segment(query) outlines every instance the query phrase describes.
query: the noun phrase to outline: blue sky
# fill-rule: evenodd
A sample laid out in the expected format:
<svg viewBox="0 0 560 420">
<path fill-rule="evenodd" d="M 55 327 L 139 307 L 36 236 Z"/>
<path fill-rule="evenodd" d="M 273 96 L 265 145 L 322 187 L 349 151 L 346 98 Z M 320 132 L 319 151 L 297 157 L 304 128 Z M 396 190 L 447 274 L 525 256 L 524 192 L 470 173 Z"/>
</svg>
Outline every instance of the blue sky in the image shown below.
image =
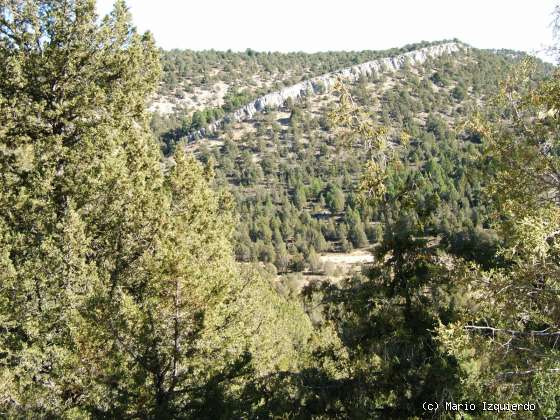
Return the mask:
<svg viewBox="0 0 560 420">
<path fill-rule="evenodd" d="M 165 48 L 234 50 L 241 51 L 250 48 L 261 51 L 308 51 L 384 49 L 424 40 L 436 40 L 455 37 L 478 48 L 507 48 L 536 53 L 552 42 L 551 20 L 556 0 L 446 0 L 382 0 L 321 0 L 284 0 L 280 1 L 254 0 L 195 0 L 127 0 L 138 29 L 153 31 L 159 46 Z M 113 0 L 98 0 L 98 10 L 102 15 L 110 10 Z"/>
</svg>

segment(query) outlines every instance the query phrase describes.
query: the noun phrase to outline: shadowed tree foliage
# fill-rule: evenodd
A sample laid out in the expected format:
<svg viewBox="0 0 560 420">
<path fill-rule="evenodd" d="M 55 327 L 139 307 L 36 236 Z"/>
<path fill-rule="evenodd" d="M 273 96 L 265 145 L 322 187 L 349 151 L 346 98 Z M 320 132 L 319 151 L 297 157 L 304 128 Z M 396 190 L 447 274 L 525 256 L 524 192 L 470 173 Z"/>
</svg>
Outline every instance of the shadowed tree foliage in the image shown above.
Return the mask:
<svg viewBox="0 0 560 420">
<path fill-rule="evenodd" d="M 557 110 L 559 105 L 560 75 L 556 71 L 540 82 L 534 81 L 535 65 L 532 60 L 526 60 L 500 84 L 500 93 L 492 103 L 491 114 L 474 117 L 471 126 L 484 142 L 487 167 L 486 194 L 493 210 L 493 227 L 503 240 L 494 265 L 473 266 L 462 280 L 469 291 L 467 304 L 462 307 L 462 316 L 456 323 L 440 327 L 439 334 L 449 353 L 455 355 L 470 373 L 463 387 L 473 396 L 495 395 L 499 400 L 520 402 L 533 401 L 538 408 L 534 415 L 542 418 L 557 416 L 560 402 L 559 383 L 560 356 L 557 344 L 560 335 L 559 312 L 559 242 L 560 222 L 558 170 L 560 162 L 558 141 L 560 124 Z"/>
</svg>

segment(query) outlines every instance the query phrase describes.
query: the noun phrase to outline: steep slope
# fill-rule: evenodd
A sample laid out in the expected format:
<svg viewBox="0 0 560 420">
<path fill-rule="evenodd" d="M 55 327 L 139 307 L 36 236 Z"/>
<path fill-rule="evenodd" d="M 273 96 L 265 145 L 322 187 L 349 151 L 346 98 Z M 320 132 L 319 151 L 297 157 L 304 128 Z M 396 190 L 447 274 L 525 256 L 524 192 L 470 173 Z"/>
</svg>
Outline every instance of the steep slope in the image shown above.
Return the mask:
<svg viewBox="0 0 560 420">
<path fill-rule="evenodd" d="M 239 220 L 236 232 L 236 256 L 239 261 L 262 261 L 272 273 L 280 273 L 286 280 L 278 287 L 286 294 L 296 292 L 306 280 L 327 276 L 333 279 L 343 278 L 383 236 L 379 210 L 362 204 L 354 192 L 359 181 L 366 156 L 358 145 L 351 150 L 340 147 L 340 140 L 328 117 L 337 101 L 337 95 L 328 89 L 339 76 L 345 80 L 356 102 L 379 124 L 388 128 L 393 142 L 400 148 L 400 134 L 404 132 L 410 136 L 410 148 L 402 153 L 403 171 L 395 177 L 396 184 L 413 175 L 427 207 L 436 199 L 443 203 L 426 231 L 444 238 L 452 246 L 461 243 L 453 238 L 468 237 L 475 243 L 484 230 L 486 214 L 476 167 L 480 146 L 477 139 L 463 130 L 462 124 L 471 112 L 496 92 L 498 81 L 522 58 L 521 54 L 508 51 L 484 51 L 466 47 L 459 43 L 447 43 L 350 67 L 311 78 L 252 100 L 216 124 L 208 121 L 196 135 L 197 141 L 188 141 L 198 111 L 192 116 L 178 113 L 167 117 L 155 116 L 152 126 L 169 154 L 180 140 L 205 164 L 214 166 L 217 183 L 230 189 L 236 198 Z M 396 217 L 400 209 L 390 210 Z M 166 123 L 176 126 L 166 129 Z"/>
<path fill-rule="evenodd" d="M 282 107 L 287 100 L 298 100 L 302 97 L 314 94 L 321 94 L 330 90 L 338 79 L 350 82 L 354 82 L 363 76 L 369 77 L 375 74 L 386 72 L 394 72 L 406 65 L 417 65 L 423 63 L 429 58 L 434 58 L 446 54 L 451 54 L 467 47 L 462 44 L 455 42 L 450 42 L 420 49 L 395 56 L 370 61 L 319 76 L 262 96 L 235 111 L 231 114 L 210 124 L 206 127 L 188 134 L 190 140 L 207 135 L 222 127 L 226 123 L 244 121 L 252 118 L 255 113 L 262 111 L 266 108 L 275 109 Z"/>
<path fill-rule="evenodd" d="M 259 52 L 248 49 L 244 52 L 220 51 L 195 51 L 183 50 L 161 51 L 161 58 L 164 69 L 164 77 L 157 94 L 152 100 L 151 109 L 167 115 L 177 112 L 188 115 L 209 107 L 221 107 L 227 112 L 231 112 L 262 95 L 287 87 L 323 74 L 337 71 L 343 68 L 378 59 L 397 55 L 446 42 L 422 42 L 382 51 L 336 51 L 313 53 L 293 52 L 295 53 Z"/>
</svg>

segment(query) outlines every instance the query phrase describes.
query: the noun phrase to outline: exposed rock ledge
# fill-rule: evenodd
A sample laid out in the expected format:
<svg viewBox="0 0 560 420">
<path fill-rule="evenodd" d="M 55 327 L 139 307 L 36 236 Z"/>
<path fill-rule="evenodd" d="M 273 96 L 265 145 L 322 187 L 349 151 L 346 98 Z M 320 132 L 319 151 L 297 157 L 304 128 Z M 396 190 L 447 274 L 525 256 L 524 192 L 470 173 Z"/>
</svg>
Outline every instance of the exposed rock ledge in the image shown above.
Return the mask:
<svg viewBox="0 0 560 420">
<path fill-rule="evenodd" d="M 328 90 L 333 87 L 338 78 L 349 81 L 357 81 L 361 75 L 369 76 L 373 73 L 392 72 L 396 71 L 403 67 L 407 61 L 410 65 L 421 64 L 429 58 L 438 57 L 445 54 L 450 54 L 465 48 L 461 43 L 449 42 L 416 50 L 392 57 L 383 58 L 348 67 L 337 71 L 318 76 L 260 97 L 250 103 L 219 120 L 215 121 L 206 128 L 193 132 L 188 136 L 189 140 L 193 140 L 197 137 L 203 137 L 215 131 L 228 122 L 238 122 L 251 119 L 255 113 L 263 110 L 267 107 L 275 109 L 281 108 L 287 99 L 296 100 L 307 95 L 320 93 L 324 89 Z"/>
</svg>

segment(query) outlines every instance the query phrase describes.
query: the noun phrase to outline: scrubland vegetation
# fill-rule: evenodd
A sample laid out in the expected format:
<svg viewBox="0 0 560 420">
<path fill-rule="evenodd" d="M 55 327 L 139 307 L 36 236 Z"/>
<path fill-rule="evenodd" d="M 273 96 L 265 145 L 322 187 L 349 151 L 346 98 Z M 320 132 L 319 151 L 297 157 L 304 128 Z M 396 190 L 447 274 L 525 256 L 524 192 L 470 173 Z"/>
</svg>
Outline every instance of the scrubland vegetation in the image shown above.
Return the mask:
<svg viewBox="0 0 560 420">
<path fill-rule="evenodd" d="M 93 0 L 0 2 L 0 244 L 0 416 L 7 418 L 184 418 L 188 419 L 287 418 L 496 418 L 496 413 L 482 411 L 482 401 L 536 404 L 534 411 L 521 413 L 523 418 L 555 418 L 560 405 L 560 300 L 559 116 L 560 78 L 557 68 L 513 51 L 485 51 L 471 47 L 393 72 L 381 72 L 261 113 L 189 142 L 188 135 L 262 94 L 346 66 L 431 45 L 423 43 L 388 51 L 293 53 L 160 51 L 151 36 L 134 31 L 125 3 L 118 0 L 112 14 L 98 21 Z M 424 402 L 474 403 L 478 410 L 425 412 Z"/>
</svg>

